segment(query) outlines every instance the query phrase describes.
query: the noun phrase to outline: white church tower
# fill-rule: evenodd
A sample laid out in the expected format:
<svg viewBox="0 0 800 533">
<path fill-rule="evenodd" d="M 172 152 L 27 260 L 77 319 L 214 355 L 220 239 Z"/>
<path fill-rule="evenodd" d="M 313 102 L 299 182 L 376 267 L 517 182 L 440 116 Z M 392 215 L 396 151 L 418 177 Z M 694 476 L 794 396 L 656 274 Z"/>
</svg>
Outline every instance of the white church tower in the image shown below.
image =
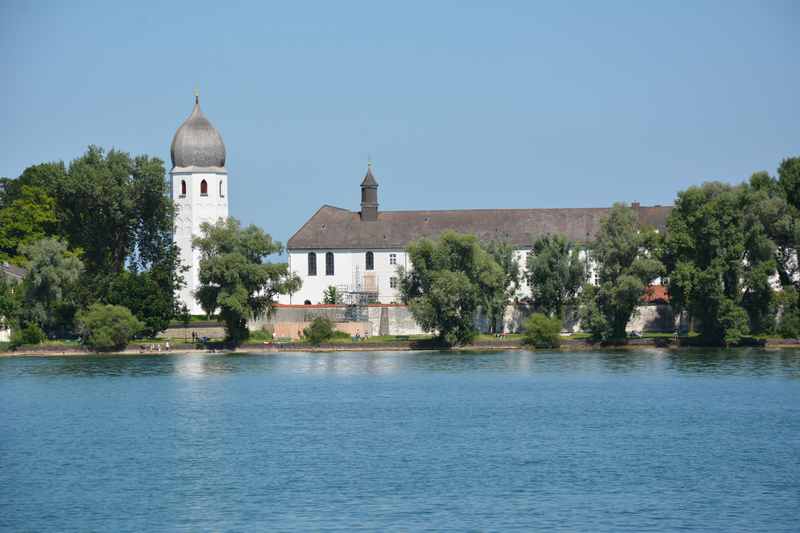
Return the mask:
<svg viewBox="0 0 800 533">
<path fill-rule="evenodd" d="M 170 173 L 173 199 L 177 209 L 174 238 L 180 250 L 181 264 L 190 268 L 184 275 L 186 286 L 180 291 L 180 301 L 186 305 L 192 314 L 204 314 L 193 294 L 199 286 L 199 252 L 192 249 L 192 237 L 200 234 L 200 225 L 205 222 L 213 223 L 228 216 L 228 178 L 225 166 L 226 154 L 224 143 L 219 133 L 202 113 L 199 103 L 199 97 L 196 92 L 194 107 L 191 114 L 176 132 L 171 145 L 172 169 Z"/>
</svg>

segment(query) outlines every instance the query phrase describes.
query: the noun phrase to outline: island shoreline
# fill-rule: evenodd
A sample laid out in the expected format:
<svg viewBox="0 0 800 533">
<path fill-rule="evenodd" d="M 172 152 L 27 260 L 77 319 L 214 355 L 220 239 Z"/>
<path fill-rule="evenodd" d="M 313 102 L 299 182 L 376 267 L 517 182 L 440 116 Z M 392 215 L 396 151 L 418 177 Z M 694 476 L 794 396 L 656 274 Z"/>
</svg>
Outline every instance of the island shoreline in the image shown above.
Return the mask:
<svg viewBox="0 0 800 533">
<path fill-rule="evenodd" d="M 523 344 L 520 340 L 510 341 L 500 340 L 496 341 L 481 341 L 468 345 L 447 348 L 416 341 L 398 341 L 382 343 L 323 344 L 316 346 L 298 343 L 280 343 L 246 344 L 233 348 L 223 346 L 198 348 L 197 346 L 180 344 L 172 346 L 170 350 L 153 351 L 130 347 L 121 351 L 95 352 L 80 348 L 67 348 L 59 346 L 42 346 L 11 351 L 0 352 L 0 357 L 46 357 L 63 356 L 70 357 L 93 356 L 152 356 L 214 354 L 244 354 L 352 352 L 391 351 L 403 352 L 416 351 L 472 352 L 479 351 L 536 351 L 537 348 Z M 560 346 L 552 348 L 540 348 L 549 351 L 631 350 L 649 348 L 655 348 L 676 351 L 688 349 L 709 348 L 720 349 L 691 343 L 678 342 L 670 338 L 655 338 L 651 339 L 630 339 L 627 343 L 617 344 L 604 344 L 582 339 L 566 340 L 562 341 Z M 800 339 L 789 339 L 771 338 L 751 345 L 725 348 L 731 350 L 743 348 L 780 349 L 789 348 L 800 348 Z"/>
</svg>

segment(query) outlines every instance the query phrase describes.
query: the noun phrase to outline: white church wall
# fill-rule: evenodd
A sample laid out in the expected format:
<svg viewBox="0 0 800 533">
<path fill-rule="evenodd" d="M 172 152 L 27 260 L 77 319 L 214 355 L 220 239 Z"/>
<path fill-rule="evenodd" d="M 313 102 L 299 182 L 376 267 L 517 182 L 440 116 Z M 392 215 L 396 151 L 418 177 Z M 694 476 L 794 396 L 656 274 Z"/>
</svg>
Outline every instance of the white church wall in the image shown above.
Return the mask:
<svg viewBox="0 0 800 533">
<path fill-rule="evenodd" d="M 324 291 L 330 286 L 354 291 L 359 289 L 363 290 L 373 284 L 378 291 L 378 303 L 388 303 L 399 302 L 399 276 L 397 271 L 400 266 L 408 267 L 407 254 L 402 250 L 292 250 L 288 254 L 289 269 L 299 276 L 302 282 L 301 290 L 292 295 L 284 295 L 279 298 L 280 303 L 302 304 L 307 300 L 313 304 L 322 303 Z M 308 275 L 308 255 L 311 251 L 316 254 L 316 275 Z M 326 275 L 326 255 L 329 251 L 334 254 L 334 275 Z M 366 253 L 372 251 L 374 258 L 374 270 L 366 270 Z M 396 287 L 392 287 L 394 277 Z"/>
</svg>

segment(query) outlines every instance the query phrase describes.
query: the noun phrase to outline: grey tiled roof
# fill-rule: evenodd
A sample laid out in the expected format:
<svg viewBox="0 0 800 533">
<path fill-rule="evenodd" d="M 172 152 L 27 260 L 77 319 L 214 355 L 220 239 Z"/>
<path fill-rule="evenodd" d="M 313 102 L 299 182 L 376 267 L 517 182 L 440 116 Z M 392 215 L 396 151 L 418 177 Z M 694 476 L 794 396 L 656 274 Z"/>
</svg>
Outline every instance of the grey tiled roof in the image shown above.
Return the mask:
<svg viewBox="0 0 800 533">
<path fill-rule="evenodd" d="M 318 210 L 288 241 L 287 248 L 291 250 L 314 249 L 401 249 L 420 237 L 435 237 L 447 230 L 477 235 L 482 241 L 501 240 L 520 248 L 530 246 L 537 237 L 546 234 L 560 234 L 578 242 L 587 242 L 593 238 L 599 227 L 600 220 L 609 212 L 610 208 L 501 209 L 414 211 L 381 211 L 376 221 L 362 221 L 358 212 L 325 205 Z M 664 230 L 667 217 L 672 208 L 668 206 L 641 207 L 638 210 L 640 221 L 644 224 Z"/>
<path fill-rule="evenodd" d="M 0 263 L 0 275 L 16 280 L 22 280 L 27 273 L 27 269 L 6 263 Z"/>
</svg>

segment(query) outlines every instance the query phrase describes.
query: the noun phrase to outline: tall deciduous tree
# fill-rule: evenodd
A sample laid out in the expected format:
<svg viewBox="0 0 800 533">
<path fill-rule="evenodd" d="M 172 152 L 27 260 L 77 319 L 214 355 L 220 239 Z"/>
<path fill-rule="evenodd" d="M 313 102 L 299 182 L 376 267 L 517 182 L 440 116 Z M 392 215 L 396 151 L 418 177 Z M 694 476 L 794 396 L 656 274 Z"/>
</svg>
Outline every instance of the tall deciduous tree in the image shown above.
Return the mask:
<svg viewBox="0 0 800 533">
<path fill-rule="evenodd" d="M 553 317 L 564 318 L 565 308 L 576 303 L 579 292 L 587 277 L 586 262 L 581 258 L 579 249 L 574 243 L 559 235 L 546 235 L 539 238 L 534 242 L 532 250 L 527 259 L 526 275 L 537 310 Z"/>
<path fill-rule="evenodd" d="M 86 153 L 73 161 L 68 168 L 61 162 L 36 165 L 27 168 L 18 179 L 4 181 L 0 202 L 0 219 L 5 207 L 13 206 L 12 214 L 22 212 L 29 214 L 14 219 L 16 225 L 26 224 L 22 231 L 13 231 L 13 226 L 0 223 L 0 255 L 5 247 L 3 233 L 25 234 L 30 241 L 43 235 L 59 237 L 66 241 L 71 249 L 79 251 L 86 267 L 80 285 L 81 301 L 84 306 L 96 302 L 121 304 L 131 308 L 150 333 L 165 328 L 177 309 L 176 293 L 183 283 L 178 251 L 173 241 L 174 207 L 168 193 L 163 161 L 145 156 L 132 157 L 127 153 L 115 150 L 107 151 L 91 145 Z M 19 205 L 29 205 L 30 209 L 20 210 Z M 49 207 L 54 207 L 55 222 Z"/>
<path fill-rule="evenodd" d="M 582 325 L 592 333 L 595 338 L 605 340 L 625 339 L 627 324 L 650 283 L 663 273 L 663 264 L 649 252 L 658 236 L 654 231 L 640 226 L 635 210 L 622 204 L 615 204 L 602 222 L 598 233 L 591 247 L 591 255 L 599 274 L 599 287 L 586 286 L 584 305 L 581 312 Z"/>
<path fill-rule="evenodd" d="M 476 237 L 449 232 L 444 232 L 437 241 L 422 239 L 409 245 L 407 251 L 413 267 L 410 271 L 401 271 L 400 293 L 415 319 L 424 330 L 437 333 L 441 341 L 449 345 L 469 343 L 477 333 L 475 326 L 476 313 L 486 294 L 494 294 L 504 290 L 505 277 L 503 271 L 488 252 L 480 246 Z"/>
<path fill-rule="evenodd" d="M 29 185 L 20 185 L 14 194 L 5 194 L 3 202 L 0 206 L 0 261 L 9 261 L 15 264 L 23 264 L 25 260 L 20 251 L 21 247 L 35 242 L 47 236 L 55 234 L 57 227 L 57 219 L 54 199 L 41 187 Z"/>
<path fill-rule="evenodd" d="M 71 328 L 78 303 L 76 298 L 78 282 L 84 267 L 80 259 L 68 250 L 66 244 L 54 238 L 47 238 L 22 247 L 22 252 L 28 259 L 28 273 L 23 281 L 21 320 L 24 324 L 35 323 L 50 335 L 62 335 Z"/>
<path fill-rule="evenodd" d="M 763 196 L 759 197 L 759 188 L 745 184 L 737 186 L 714 182 L 680 192 L 669 220 L 664 252 L 664 258 L 668 271 L 671 303 L 677 312 L 685 310 L 696 320 L 699 331 L 707 342 L 718 344 L 733 344 L 752 331 L 760 332 L 771 327 L 770 309 L 772 298 L 769 276 L 775 272 L 775 250 L 764 223 Z M 764 176 L 755 175 L 753 182 L 758 183 Z"/>
<path fill-rule="evenodd" d="M 796 291 L 800 291 L 800 157 L 784 159 L 779 167 L 777 184 L 779 188 L 779 194 L 772 195 L 774 203 L 780 203 L 775 197 L 782 196 L 786 203 L 785 209 L 779 209 L 781 215 L 776 217 L 776 223 L 774 228 L 770 230 L 770 235 L 775 242 L 778 251 L 777 262 L 782 285 L 793 285 Z"/>
<path fill-rule="evenodd" d="M 213 224 L 205 223 L 201 225 L 202 235 L 193 239 L 193 245 L 201 254 L 199 276 L 201 285 L 196 294 L 205 311 L 210 314 L 217 310 L 225 324 L 228 340 L 237 344 L 248 338 L 247 319 L 260 317 L 271 313 L 276 295 L 297 291 L 300 285 L 299 277 L 289 272 L 287 264 L 265 262 L 265 257 L 283 252 L 281 243 L 273 241 L 269 235 L 253 225 L 242 228 L 238 220 L 230 218 Z"/>
<path fill-rule="evenodd" d="M 494 333 L 502 331 L 502 323 L 506 308 L 518 290 L 521 276 L 519 263 L 515 256 L 515 249 L 510 243 L 502 241 L 492 241 L 483 245 L 484 248 L 501 269 L 503 273 L 503 284 L 494 291 L 484 294 L 482 305 L 490 322 L 490 330 Z"/>
</svg>

